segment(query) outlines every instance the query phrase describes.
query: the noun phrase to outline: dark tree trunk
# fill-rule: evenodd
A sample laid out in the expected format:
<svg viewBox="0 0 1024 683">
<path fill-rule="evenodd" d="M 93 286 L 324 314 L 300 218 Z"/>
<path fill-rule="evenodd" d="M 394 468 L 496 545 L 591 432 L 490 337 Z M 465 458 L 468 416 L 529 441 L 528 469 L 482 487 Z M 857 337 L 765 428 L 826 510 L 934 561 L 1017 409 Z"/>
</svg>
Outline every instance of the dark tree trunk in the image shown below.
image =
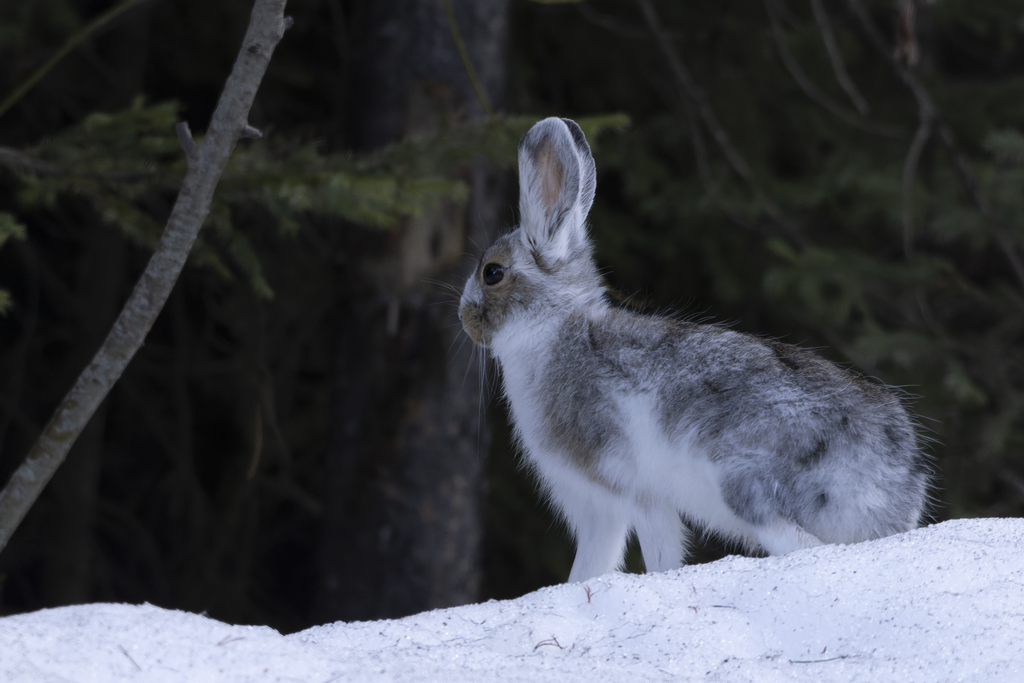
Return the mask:
<svg viewBox="0 0 1024 683">
<path fill-rule="evenodd" d="M 445 202 L 429 214 L 408 221 L 375 250 L 352 248 L 350 258 L 360 266 L 350 274 L 352 297 L 340 315 L 334 389 L 332 445 L 328 454 L 319 615 L 322 620 L 396 617 L 434 608 L 468 603 L 477 599 L 480 582 L 481 501 L 489 436 L 483 416 L 481 365 L 473 363 L 471 344 L 460 343 L 455 297 L 437 284 L 438 280 L 460 287 L 468 267 L 463 255 L 489 240 L 504 202 L 499 173 L 478 164 L 465 170 L 472 191 L 468 204 Z M 447 116 L 482 116 L 439 0 L 377 0 L 361 5 L 352 26 L 358 56 L 353 69 L 352 146 L 365 151 L 434 127 Z M 503 83 L 507 0 L 455 0 L 456 15 L 474 65 L 492 101 L 499 99 Z"/>
</svg>

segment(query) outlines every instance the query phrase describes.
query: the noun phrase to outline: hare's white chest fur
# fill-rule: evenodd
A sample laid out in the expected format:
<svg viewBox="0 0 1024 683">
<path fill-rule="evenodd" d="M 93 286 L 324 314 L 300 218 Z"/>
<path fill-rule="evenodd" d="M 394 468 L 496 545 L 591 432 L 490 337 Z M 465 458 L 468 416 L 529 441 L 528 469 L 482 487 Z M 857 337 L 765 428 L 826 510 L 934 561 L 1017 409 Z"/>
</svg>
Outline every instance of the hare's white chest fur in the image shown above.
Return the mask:
<svg viewBox="0 0 1024 683">
<path fill-rule="evenodd" d="M 572 452 L 552 446 L 553 433 L 565 428 L 547 407 L 551 389 L 547 380 L 555 373 L 551 365 L 560 361 L 551 350 L 557 346 L 558 323 L 549 319 L 526 322 L 495 335 L 490 346 L 501 367 L 504 392 L 509 403 L 516 432 L 528 460 L 545 482 L 551 497 L 572 527 L 578 526 L 572 511 L 593 506 L 622 508 L 630 519 L 642 518 L 653 504 L 663 503 L 695 522 L 747 543 L 753 541 L 746 524 L 734 513 L 722 496 L 718 473 L 705 450 L 696 444 L 689 430 L 671 435 L 659 421 L 658 393 L 650 387 L 608 387 L 611 410 L 602 417 L 624 437 L 606 445 L 607 452 L 592 454 L 592 464 L 581 470 Z M 606 316 L 602 310 L 592 310 L 592 323 L 600 324 Z M 582 367 L 575 380 L 590 372 L 600 372 L 596 367 Z M 562 498 L 590 498 L 590 504 L 568 500 L 562 505 Z"/>
<path fill-rule="evenodd" d="M 593 199 L 596 174 L 590 150 L 580 129 L 569 120 L 547 119 L 535 125 L 521 143 L 519 153 L 521 226 L 489 246 L 465 288 L 459 308 L 463 325 L 475 342 L 489 346 L 498 359 L 518 438 L 550 498 L 575 535 L 578 550 L 569 580 L 582 580 L 617 568 L 630 530 L 638 536 L 648 572 L 679 567 L 685 554 L 686 530 L 680 517 L 753 548 L 779 554 L 825 542 L 856 542 L 914 528 L 921 514 L 928 484 L 928 468 L 918 448 L 913 426 L 896 396 L 882 386 L 858 378 L 803 349 L 716 328 L 629 312 L 606 301 L 584 222 Z"/>
</svg>

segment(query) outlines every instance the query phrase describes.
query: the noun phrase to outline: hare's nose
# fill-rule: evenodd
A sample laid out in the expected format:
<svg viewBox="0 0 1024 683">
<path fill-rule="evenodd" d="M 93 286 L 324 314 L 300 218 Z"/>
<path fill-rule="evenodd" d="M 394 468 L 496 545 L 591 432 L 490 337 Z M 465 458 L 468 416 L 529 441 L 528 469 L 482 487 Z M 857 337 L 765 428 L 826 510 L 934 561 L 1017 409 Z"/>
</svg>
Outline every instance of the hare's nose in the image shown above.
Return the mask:
<svg viewBox="0 0 1024 683">
<path fill-rule="evenodd" d="M 461 310 L 459 310 L 458 313 L 458 318 L 460 322 L 462 321 L 462 317 Z"/>
</svg>

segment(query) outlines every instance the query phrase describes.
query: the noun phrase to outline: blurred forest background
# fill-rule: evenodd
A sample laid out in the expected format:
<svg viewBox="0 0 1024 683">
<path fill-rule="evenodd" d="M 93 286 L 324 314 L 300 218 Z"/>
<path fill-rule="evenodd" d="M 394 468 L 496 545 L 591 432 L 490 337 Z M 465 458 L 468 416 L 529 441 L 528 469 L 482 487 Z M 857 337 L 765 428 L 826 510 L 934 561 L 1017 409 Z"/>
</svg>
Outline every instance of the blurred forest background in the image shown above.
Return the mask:
<svg viewBox="0 0 1024 683">
<path fill-rule="evenodd" d="M 185 273 L 144 345 L 0 558 L 0 615 L 84 601 L 145 602 L 291 631 L 328 621 L 378 618 L 522 593 L 566 578 L 573 548 L 515 460 L 494 370 L 480 363 L 457 326 L 456 295 L 482 246 L 516 222 L 515 144 L 531 123 L 549 114 L 580 119 L 592 143 L 600 177 L 591 227 L 610 286 L 648 305 L 799 343 L 909 392 L 935 458 L 936 484 L 931 518 L 1024 515 L 1024 0 L 584 0 L 290 0 L 286 12 L 296 21 L 277 49 L 249 120 L 265 137 L 239 144 Z M 108 331 L 158 238 L 186 167 L 172 124 L 185 119 L 201 135 L 235 57 L 252 7 L 248 0 L 144 0 L 91 33 L 0 117 L 0 481 L 6 481 Z M 11 0 L 0 3 L 0 98 L 5 98 L 74 36 L 118 4 L 111 0 Z M 478 96 L 457 47 L 459 34 L 485 97 Z M 701 561 L 729 552 L 706 540 L 692 554 Z"/>
</svg>

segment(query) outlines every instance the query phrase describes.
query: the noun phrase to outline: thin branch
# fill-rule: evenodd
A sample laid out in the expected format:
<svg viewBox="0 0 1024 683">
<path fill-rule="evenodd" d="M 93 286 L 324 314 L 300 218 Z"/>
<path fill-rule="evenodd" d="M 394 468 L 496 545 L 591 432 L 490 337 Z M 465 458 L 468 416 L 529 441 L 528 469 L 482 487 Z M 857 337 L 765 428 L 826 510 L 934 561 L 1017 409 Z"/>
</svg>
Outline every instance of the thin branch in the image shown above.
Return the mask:
<svg viewBox="0 0 1024 683">
<path fill-rule="evenodd" d="M 256 473 L 261 458 L 263 447 L 263 439 L 262 416 L 259 404 L 255 407 L 254 421 L 253 448 L 250 465 L 246 474 L 246 479 L 251 480 Z"/>
<path fill-rule="evenodd" d="M 784 65 L 809 98 L 841 120 L 862 130 L 889 137 L 902 137 L 902 132 L 900 128 L 884 124 L 877 124 L 863 120 L 854 112 L 848 110 L 816 86 L 807 75 L 786 45 L 784 34 L 780 25 L 775 0 L 763 0 L 772 26 L 774 39 Z"/>
<path fill-rule="evenodd" d="M 489 99 L 480 82 L 467 50 L 457 23 L 451 0 L 441 0 L 451 34 L 467 75 L 481 105 L 494 127 L 499 126 L 495 113 Z"/>
<path fill-rule="evenodd" d="M 192 137 L 191 131 L 188 123 L 183 121 L 176 124 L 174 128 L 183 149 L 186 154 L 187 163 L 190 168 L 199 162 L 199 149 Z"/>
<path fill-rule="evenodd" d="M 650 39 L 650 33 L 648 29 L 638 26 L 629 25 L 615 17 L 603 14 L 593 9 L 589 3 L 582 2 L 575 5 L 578 12 L 590 23 L 622 37 L 634 39 Z M 669 35 L 674 38 L 674 34 Z"/>
<path fill-rule="evenodd" d="M 682 116 L 687 121 L 695 156 L 699 177 L 706 194 L 714 205 L 731 221 L 740 227 L 753 232 L 759 231 L 758 226 L 730 209 L 721 194 L 718 184 L 712 176 L 707 145 L 700 124 L 687 99 L 669 95 L 661 85 L 648 74 L 648 79 L 670 109 L 679 109 Z"/>
<path fill-rule="evenodd" d="M 258 88 L 274 50 L 287 27 L 282 13 L 287 0 L 256 0 L 243 44 L 213 116 L 208 132 L 195 154 L 159 244 L 106 340 L 58 407 L 24 462 L 14 473 L 0 494 L 0 551 L 4 548 L 16 528 L 64 459 L 81 432 L 139 348 L 164 305 L 183 267 L 209 209 L 215 188 L 244 126 Z"/>
<path fill-rule="evenodd" d="M 69 38 L 65 44 L 34 72 L 0 104 L 0 117 L 5 113 L 18 101 L 75 47 L 129 9 L 137 5 L 145 0 L 126 0 L 102 14 Z"/>
<path fill-rule="evenodd" d="M 897 25 L 897 42 L 893 54 L 895 59 L 911 67 L 916 66 L 920 58 L 920 50 L 916 33 L 916 9 L 915 0 L 897 0 L 897 7 L 898 16 Z"/>
<path fill-rule="evenodd" d="M 761 188 L 749 166 L 733 145 L 728 134 L 718 121 L 704 93 L 697 85 L 672 44 L 667 33 L 663 28 L 650 0 L 636 0 L 651 32 L 668 62 L 683 95 L 694 107 L 733 170 L 747 183 L 764 211 L 788 232 L 791 237 L 801 244 L 806 243 L 795 224 L 782 214 L 781 210 L 768 198 Z"/>
<path fill-rule="evenodd" d="M 920 120 L 932 119 L 939 138 L 952 159 L 955 171 L 970 200 L 983 217 L 1019 282 L 1024 290 L 1024 265 L 1006 229 L 995 217 L 990 206 L 981 192 L 977 178 L 966 155 L 961 149 L 952 130 L 940 115 L 940 111 L 929 93 L 907 66 L 898 59 L 860 0 L 846 0 L 850 10 L 858 19 L 865 33 L 878 52 L 891 64 L 898 77 L 911 92 L 918 104 Z"/>
<path fill-rule="evenodd" d="M 844 61 L 833 31 L 830 20 L 820 0 L 810 0 L 811 6 L 834 71 L 837 81 L 860 114 L 864 115 L 869 112 L 869 105 L 846 70 Z"/>
<path fill-rule="evenodd" d="M 257 139 L 262 138 L 263 134 L 260 130 L 246 123 L 239 134 L 242 139 Z"/>
<path fill-rule="evenodd" d="M 649 0 L 637 0 L 651 31 L 659 45 L 683 93 L 696 107 L 697 111 L 736 173 L 754 188 L 757 184 L 750 167 L 734 147 L 728 134 L 719 123 L 706 97 L 683 63 L 662 27 L 653 7 Z M 760 189 L 754 190 L 760 194 Z"/>
<path fill-rule="evenodd" d="M 920 156 L 932 132 L 934 121 L 931 117 L 923 115 L 919 126 L 905 160 L 902 179 L 903 187 L 903 200 L 902 213 L 904 254 L 909 259 L 913 254 L 913 236 L 914 232 L 913 209 L 913 185 Z"/>
<path fill-rule="evenodd" d="M 792 30 L 798 30 L 802 28 L 804 24 L 801 18 L 796 15 L 789 7 L 785 0 L 776 0 L 776 7 L 783 23 L 788 25 Z"/>
<path fill-rule="evenodd" d="M 706 143 L 699 124 L 688 107 L 684 107 L 685 114 L 688 121 L 691 134 L 691 140 L 694 147 L 699 176 L 709 198 L 728 219 L 743 228 L 752 231 L 757 231 L 757 226 L 753 223 L 729 208 L 721 193 L 718 185 L 712 176 L 707 151 Z"/>
</svg>

